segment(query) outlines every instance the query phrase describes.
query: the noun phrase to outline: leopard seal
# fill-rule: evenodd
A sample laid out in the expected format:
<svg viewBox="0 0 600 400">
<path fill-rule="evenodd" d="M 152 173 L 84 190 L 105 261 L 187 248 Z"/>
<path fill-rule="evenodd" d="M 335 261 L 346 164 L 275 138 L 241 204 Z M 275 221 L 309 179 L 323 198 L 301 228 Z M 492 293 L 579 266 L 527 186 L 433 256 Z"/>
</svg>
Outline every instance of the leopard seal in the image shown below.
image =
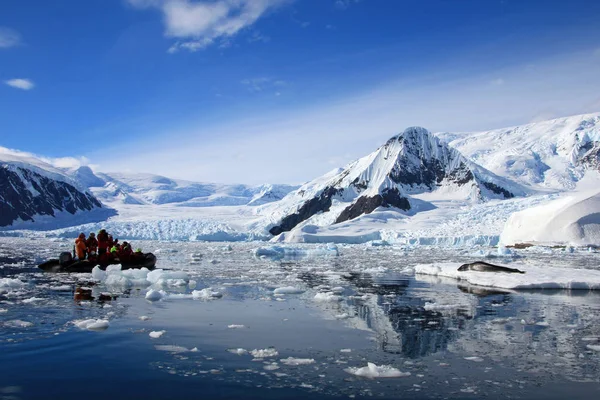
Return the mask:
<svg viewBox="0 0 600 400">
<path fill-rule="evenodd" d="M 514 268 L 510 268 L 496 265 L 492 264 L 482 261 L 476 261 L 478 262 L 469 263 L 461 265 L 458 269 L 458 271 L 467 271 L 490 272 L 518 273 L 524 274 L 525 272 Z"/>
</svg>

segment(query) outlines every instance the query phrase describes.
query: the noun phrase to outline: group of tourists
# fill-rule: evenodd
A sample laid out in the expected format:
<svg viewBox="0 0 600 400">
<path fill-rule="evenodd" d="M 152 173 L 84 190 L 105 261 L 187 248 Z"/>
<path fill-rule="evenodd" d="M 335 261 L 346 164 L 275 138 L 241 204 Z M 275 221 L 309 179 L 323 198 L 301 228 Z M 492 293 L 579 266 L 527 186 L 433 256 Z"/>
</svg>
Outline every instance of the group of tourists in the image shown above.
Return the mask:
<svg viewBox="0 0 600 400">
<path fill-rule="evenodd" d="M 117 259 L 120 261 L 129 261 L 142 255 L 142 250 L 138 248 L 135 252 L 132 249 L 131 244 L 125 241 L 121 244 L 118 239 L 113 239 L 113 236 L 107 233 L 106 229 L 101 229 L 97 235 L 92 231 L 86 239 L 85 233 L 80 233 L 75 242 L 75 248 L 74 253 L 79 260 L 83 260 L 87 259 L 92 261 L 105 262 L 113 261 Z"/>
</svg>

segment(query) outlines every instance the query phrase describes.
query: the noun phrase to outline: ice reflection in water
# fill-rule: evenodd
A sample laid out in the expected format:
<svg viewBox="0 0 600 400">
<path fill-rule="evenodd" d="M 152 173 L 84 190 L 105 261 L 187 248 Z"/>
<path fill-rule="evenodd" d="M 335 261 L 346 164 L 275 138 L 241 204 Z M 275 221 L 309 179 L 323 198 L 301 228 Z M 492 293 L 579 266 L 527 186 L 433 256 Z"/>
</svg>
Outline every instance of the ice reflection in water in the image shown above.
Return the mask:
<svg viewBox="0 0 600 400">
<path fill-rule="evenodd" d="M 583 394 L 598 392 L 600 354 L 586 346 L 600 344 L 600 297 L 597 293 L 559 292 L 514 292 L 464 286 L 455 281 L 407 274 L 405 267 L 419 262 L 440 260 L 471 261 L 467 256 L 436 250 L 426 252 L 394 248 L 366 249 L 360 246 L 340 248 L 340 257 L 255 258 L 251 253 L 254 244 L 233 244 L 233 250 L 222 251 L 224 245 L 176 243 L 143 243 L 144 248 L 168 247 L 172 250 L 159 253 L 162 267 L 186 271 L 199 288 L 212 287 L 224 294 L 223 299 L 206 302 L 170 298 L 152 305 L 144 300 L 145 289 L 94 285 L 87 274 L 61 275 L 37 273 L 30 261 L 41 254 L 56 253 L 68 243 L 40 241 L 39 250 L 23 239 L 0 240 L 0 252 L 3 256 L 0 277 L 16 277 L 29 284 L 25 289 L 10 293 L 0 293 L 0 321 L 0 345 L 11 351 L 10 343 L 42 340 L 58 333 L 72 334 L 98 348 L 97 359 L 106 348 L 92 342 L 98 337 L 134 341 L 142 351 L 154 350 L 151 363 L 138 365 L 132 374 L 147 374 L 148 364 L 154 372 L 219 382 L 226 387 L 236 384 L 270 387 L 295 387 L 299 390 L 327 394 L 396 396 L 399 392 L 432 397 L 496 396 L 500 394 L 526 398 L 541 394 L 536 385 L 564 385 L 549 394 L 558 398 L 564 388 L 575 390 L 570 382 L 588 382 Z M 385 380 L 382 384 L 347 374 L 343 368 L 365 366 L 367 361 L 380 365 L 390 364 L 412 375 L 401 379 Z M 101 336 L 82 336 L 69 321 L 90 318 L 109 318 L 112 326 Z M 232 348 L 266 348 L 273 345 L 281 356 L 260 361 L 226 351 Z M 592 267 L 597 260 L 594 255 L 582 254 L 580 258 L 567 254 L 565 261 Z M 314 358 L 315 364 L 289 367 L 278 361 L 287 357 Z M 286 285 L 303 289 L 303 294 L 275 296 L 272 289 Z M 193 288 L 164 288 L 170 294 L 188 295 Z M 533 261 L 551 262 L 546 255 L 526 254 Z M 167 331 L 158 339 L 149 339 L 149 331 Z M 27 328 L 13 324 L 16 319 L 34 324 Z M 245 329 L 226 329 L 229 324 L 244 324 Z M 12 257 L 15 248 L 26 249 L 20 257 Z M 34 297 L 43 298 L 44 302 L 25 302 Z M 150 315 L 149 321 L 139 321 L 140 315 Z M 70 342 L 61 344 L 65 350 L 72 350 Z M 317 293 L 332 295 L 316 299 Z M 198 347 L 198 352 L 182 351 Z"/>
</svg>

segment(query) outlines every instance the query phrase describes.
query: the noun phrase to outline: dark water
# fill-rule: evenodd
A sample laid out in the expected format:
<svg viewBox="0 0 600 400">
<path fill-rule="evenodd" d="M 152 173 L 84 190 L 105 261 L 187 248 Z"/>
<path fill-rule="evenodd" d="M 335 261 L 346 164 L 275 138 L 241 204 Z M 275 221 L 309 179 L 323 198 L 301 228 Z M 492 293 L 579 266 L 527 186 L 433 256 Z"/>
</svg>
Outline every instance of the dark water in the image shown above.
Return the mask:
<svg viewBox="0 0 600 400">
<path fill-rule="evenodd" d="M 453 251 L 386 248 L 371 249 L 360 246 L 341 247 L 339 257 L 315 254 L 280 260 L 255 258 L 250 251 L 262 244 L 228 244 L 143 243 L 144 248 L 157 251 L 161 268 L 186 272 L 199 289 L 211 287 L 223 297 L 205 301 L 189 298 L 193 287 L 161 285 L 168 296 L 156 303 L 145 300 L 146 287 L 98 284 L 87 274 L 42 274 L 35 269 L 35 263 L 67 247 L 68 243 L 43 239 L 0 239 L 0 279 L 20 279 L 22 287 L 0 287 L 0 399 L 85 398 L 92 399 L 145 398 L 149 399 L 194 398 L 511 398 L 530 399 L 597 398 L 600 394 L 600 353 L 586 346 L 600 345 L 600 293 L 558 291 L 506 292 L 459 286 L 456 282 L 411 275 L 404 267 L 420 262 L 469 259 L 469 254 Z M 532 262 L 550 262 L 596 269 L 597 254 L 538 254 L 525 252 L 521 255 Z M 371 379 L 350 374 L 346 369 L 366 366 L 367 362 L 391 366 L 411 376 Z M 107 320 L 111 325 L 104 331 L 90 331 L 77 328 L 72 322 L 91 318 Z M 276 349 L 277 355 L 257 360 L 251 354 L 234 354 L 231 349 Z M 275 296 L 272 289 L 285 286 L 300 288 L 304 293 Z M 288 358 L 314 360 L 303 365 L 285 365 Z M 320 301 L 314 297 L 321 292 L 340 297 Z M 164 331 L 160 338 L 150 338 L 150 332 Z"/>
</svg>

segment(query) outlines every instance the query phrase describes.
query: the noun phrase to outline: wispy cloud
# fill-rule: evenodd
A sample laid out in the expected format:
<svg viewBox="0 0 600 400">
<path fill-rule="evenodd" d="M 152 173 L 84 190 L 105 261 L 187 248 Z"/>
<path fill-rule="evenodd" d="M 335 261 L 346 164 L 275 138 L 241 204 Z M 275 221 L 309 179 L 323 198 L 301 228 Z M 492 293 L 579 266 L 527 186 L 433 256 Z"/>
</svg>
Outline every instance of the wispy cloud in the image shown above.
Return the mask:
<svg viewBox="0 0 600 400">
<path fill-rule="evenodd" d="M 0 27 L 0 48 L 8 48 L 17 46 L 21 44 L 21 38 L 20 34 L 16 31 L 12 29 L 4 27 Z"/>
<path fill-rule="evenodd" d="M 167 50 L 172 53 L 182 50 L 187 50 L 193 52 L 204 49 L 222 40 L 226 40 L 236 35 L 245 28 L 250 27 L 267 12 L 294 0 L 228 0 L 206 1 L 178 0 L 126 0 L 133 6 L 137 8 L 151 8 L 160 10 L 163 15 L 165 26 L 165 35 L 178 40 Z"/>
<path fill-rule="evenodd" d="M 133 169 L 193 180 L 249 183 L 280 182 L 298 183 L 317 177 L 331 169 L 334 165 L 341 166 L 348 161 L 365 155 L 408 126 L 421 125 L 433 131 L 478 131 L 522 124 L 535 119 L 599 111 L 597 107 L 600 82 L 596 77 L 600 62 L 589 50 L 585 53 L 565 54 L 536 62 L 536 66 L 520 65 L 488 71 L 484 74 L 457 79 L 432 80 L 427 76 L 411 78 L 410 85 L 404 80 L 392 77 L 378 86 L 365 89 L 363 93 L 347 94 L 327 100 L 314 99 L 308 104 L 299 104 L 293 109 L 273 109 L 271 104 L 262 106 L 258 103 L 247 113 L 209 125 L 195 121 L 180 131 L 167 130 L 154 132 L 134 155 L 124 146 L 88 155 L 95 163 L 102 159 L 103 167 L 113 170 Z M 244 80 L 248 90 L 256 85 L 268 94 L 266 79 Z M 507 83 L 496 87 L 492 96 L 488 83 L 501 76 Z M 245 154 L 243 169 L 227 155 L 237 153 Z"/>
<path fill-rule="evenodd" d="M 344 10 L 351 6 L 353 4 L 360 2 L 360 0 L 336 0 L 334 3 L 335 7 L 341 10 Z"/>
<path fill-rule="evenodd" d="M 243 79 L 241 82 L 242 85 L 246 86 L 249 91 L 255 93 L 262 92 L 269 89 L 281 88 L 289 84 L 283 80 L 276 80 L 271 78 L 265 77 L 259 77 L 257 78 L 251 78 Z M 276 92 L 277 97 L 282 93 Z"/>
<path fill-rule="evenodd" d="M 491 80 L 490 83 L 491 84 L 495 86 L 500 86 L 505 84 L 505 83 L 504 79 L 501 78 L 498 78 Z"/>
<path fill-rule="evenodd" d="M 19 89 L 24 90 L 30 90 L 34 88 L 35 84 L 29 79 L 15 78 L 17 79 L 13 79 L 7 80 L 4 83 L 9 86 Z"/>
</svg>

